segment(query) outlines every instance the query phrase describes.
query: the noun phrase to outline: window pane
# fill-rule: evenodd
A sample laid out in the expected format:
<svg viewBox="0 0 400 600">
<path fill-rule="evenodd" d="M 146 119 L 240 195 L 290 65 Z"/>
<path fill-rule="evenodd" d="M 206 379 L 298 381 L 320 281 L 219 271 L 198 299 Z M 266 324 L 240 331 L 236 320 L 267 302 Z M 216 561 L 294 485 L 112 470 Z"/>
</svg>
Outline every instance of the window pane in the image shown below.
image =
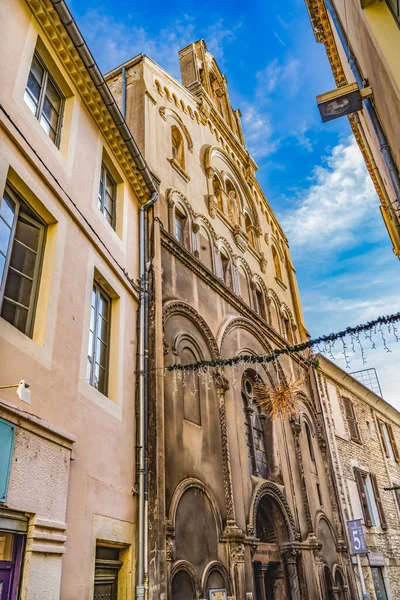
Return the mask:
<svg viewBox="0 0 400 600">
<path fill-rule="evenodd" d="M 100 316 L 99 315 L 97 334 L 98 338 L 103 341 L 107 343 L 108 337 L 108 322 Z"/>
<path fill-rule="evenodd" d="M 8 272 L 4 295 L 4 297 L 15 301 L 27 308 L 29 308 L 31 294 L 32 288 L 32 281 L 20 275 L 11 269 Z"/>
<path fill-rule="evenodd" d="M 44 69 L 40 63 L 34 55 L 31 67 L 31 72 L 37 81 L 38 81 L 40 85 L 43 79 Z"/>
<path fill-rule="evenodd" d="M 97 389 L 103 394 L 107 394 L 107 375 L 109 348 L 109 322 L 108 318 L 109 314 L 110 302 L 109 298 L 102 292 L 98 284 L 95 284 L 92 293 L 92 301 L 90 321 L 89 342 L 88 353 L 87 376 L 89 383 Z"/>
<path fill-rule="evenodd" d="M 13 545 L 14 537 L 11 533 L 7 533 L 1 532 L 0 535 L 0 561 L 11 561 L 13 557 Z"/>
<path fill-rule="evenodd" d="M 10 302 L 5 298 L 4 298 L 1 315 L 1 317 L 6 320 L 22 332 L 26 331 L 27 322 L 28 314 L 28 310 L 18 307 L 14 304 Z"/>
<path fill-rule="evenodd" d="M 1 217 L 0 218 L 0 253 L 2 253 L 5 257 L 7 254 L 7 252 L 9 244 L 11 233 L 11 228 L 5 223 Z"/>
<path fill-rule="evenodd" d="M 5 256 L 3 256 L 0 252 L 0 285 L 2 281 L 3 271 L 4 273 L 5 260 Z"/>
<path fill-rule="evenodd" d="M 22 214 L 18 220 L 16 229 L 15 238 L 16 239 L 29 248 L 36 252 L 38 248 L 39 243 L 40 231 L 39 227 L 34 224 L 29 222 L 23 218 Z"/>
<path fill-rule="evenodd" d="M 58 113 L 60 112 L 61 103 L 61 99 L 60 95 L 53 84 L 50 78 L 47 82 L 46 90 L 45 94 L 47 103 L 51 105 L 54 110 Z"/>
<path fill-rule="evenodd" d="M 0 215 L 9 226 L 11 227 L 13 223 L 15 212 L 16 207 L 15 203 L 9 196 L 5 191 L 0 207 Z"/>
</svg>

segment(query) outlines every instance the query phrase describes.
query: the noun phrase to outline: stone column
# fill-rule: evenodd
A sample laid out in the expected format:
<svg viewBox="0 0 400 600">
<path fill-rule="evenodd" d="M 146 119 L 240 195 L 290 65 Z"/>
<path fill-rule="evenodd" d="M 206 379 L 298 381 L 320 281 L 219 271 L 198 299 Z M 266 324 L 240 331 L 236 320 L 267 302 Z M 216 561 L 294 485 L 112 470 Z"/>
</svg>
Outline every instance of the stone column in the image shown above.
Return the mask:
<svg viewBox="0 0 400 600">
<path fill-rule="evenodd" d="M 222 459 L 223 479 L 227 521 L 227 528 L 237 528 L 234 504 L 230 459 L 230 454 L 227 427 L 225 400 L 225 394 L 229 387 L 229 382 L 222 372 L 218 371 L 215 375 L 215 382 L 218 400 L 219 418 L 221 445 Z"/>
<path fill-rule="evenodd" d="M 308 496 L 305 477 L 304 466 L 300 445 L 300 441 L 299 438 L 301 430 L 301 425 L 297 421 L 291 420 L 290 423 L 293 435 L 295 446 L 298 466 L 300 478 L 302 498 L 305 511 L 306 520 L 308 533 L 310 535 L 314 535 L 313 528 L 311 513 Z"/>
<path fill-rule="evenodd" d="M 283 552 L 284 557 L 287 569 L 290 591 L 291 596 L 291 600 L 301 600 L 301 593 L 297 562 L 299 557 L 301 553 L 301 550 L 294 548 L 289 548 Z"/>
</svg>

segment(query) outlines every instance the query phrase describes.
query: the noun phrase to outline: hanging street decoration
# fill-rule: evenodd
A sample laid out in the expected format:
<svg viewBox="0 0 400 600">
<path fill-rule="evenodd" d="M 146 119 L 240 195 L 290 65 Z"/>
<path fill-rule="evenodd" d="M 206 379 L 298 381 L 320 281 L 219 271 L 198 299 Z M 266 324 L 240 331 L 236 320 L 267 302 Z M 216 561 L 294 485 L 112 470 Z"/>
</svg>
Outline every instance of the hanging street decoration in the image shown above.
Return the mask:
<svg viewBox="0 0 400 600">
<path fill-rule="evenodd" d="M 299 388 L 304 381 L 304 377 L 300 377 L 293 384 L 279 384 L 272 389 L 265 384 L 260 380 L 255 383 L 254 387 L 255 395 L 257 399 L 257 405 L 273 420 L 278 417 L 284 419 L 295 418 L 297 414 L 298 404 L 298 394 Z"/>
<path fill-rule="evenodd" d="M 249 364 L 253 365 L 266 364 L 276 360 L 279 356 L 295 354 L 315 347 L 320 354 L 328 354 L 334 360 L 333 351 L 337 350 L 334 343 L 341 342 L 341 352 L 348 368 L 350 366 L 349 357 L 349 349 L 354 353 L 359 350 L 364 364 L 366 362 L 364 354 L 363 342 L 368 344 L 372 349 L 376 349 L 376 335 L 382 340 L 385 352 L 391 352 L 386 342 L 385 333 L 393 336 L 398 343 L 400 334 L 395 324 L 400 322 L 400 312 L 391 315 L 383 316 L 364 324 L 353 327 L 349 327 L 339 332 L 321 336 L 296 345 L 289 345 L 276 349 L 268 355 L 239 355 L 230 359 L 205 360 L 190 364 L 176 364 L 165 367 L 165 371 L 198 371 L 204 374 L 208 368 L 231 366 L 238 364 Z"/>
</svg>

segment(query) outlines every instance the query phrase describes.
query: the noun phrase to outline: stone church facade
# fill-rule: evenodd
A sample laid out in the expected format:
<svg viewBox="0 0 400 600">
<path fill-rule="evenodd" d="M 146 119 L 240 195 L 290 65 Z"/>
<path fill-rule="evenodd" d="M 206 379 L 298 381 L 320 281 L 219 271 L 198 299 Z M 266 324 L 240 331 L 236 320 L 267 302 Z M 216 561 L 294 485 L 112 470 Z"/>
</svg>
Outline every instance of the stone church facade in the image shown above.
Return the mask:
<svg viewBox="0 0 400 600">
<path fill-rule="evenodd" d="M 307 361 L 300 355 L 285 357 L 265 368 L 243 363 L 233 368 L 185 374 L 164 373 L 166 365 L 268 353 L 287 344 L 305 340 L 307 335 L 287 240 L 255 177 L 257 167 L 245 147 L 239 112 L 231 107 L 225 78 L 202 40 L 179 52 L 182 86 L 148 57 L 137 57 L 107 75 L 105 80 L 120 104 L 126 77 L 126 120 L 161 190 L 151 226 L 152 275 L 150 412 L 149 417 L 149 598 L 180 600 L 193 598 L 257 600 L 276 599 L 347 599 L 354 597 L 343 522 L 335 500 L 335 490 L 319 412 Z M 300 380 L 298 418 L 272 421 L 259 407 L 254 384 L 260 380 L 271 388 Z"/>
</svg>

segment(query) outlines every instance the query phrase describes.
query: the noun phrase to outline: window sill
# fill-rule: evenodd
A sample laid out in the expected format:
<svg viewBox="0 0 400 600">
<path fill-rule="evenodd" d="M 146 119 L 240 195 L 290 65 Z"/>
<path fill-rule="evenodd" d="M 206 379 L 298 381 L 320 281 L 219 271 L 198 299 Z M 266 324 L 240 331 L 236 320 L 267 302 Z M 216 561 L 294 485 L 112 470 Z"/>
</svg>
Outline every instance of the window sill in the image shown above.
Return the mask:
<svg viewBox="0 0 400 600">
<path fill-rule="evenodd" d="M 169 158 L 168 161 L 171 165 L 174 170 L 183 178 L 185 182 L 189 182 L 190 181 L 190 177 L 181 167 L 177 161 L 173 158 Z"/>
<path fill-rule="evenodd" d="M 287 290 L 287 286 L 280 278 L 276 277 L 275 276 L 275 280 L 278 284 L 283 290 Z"/>
</svg>

